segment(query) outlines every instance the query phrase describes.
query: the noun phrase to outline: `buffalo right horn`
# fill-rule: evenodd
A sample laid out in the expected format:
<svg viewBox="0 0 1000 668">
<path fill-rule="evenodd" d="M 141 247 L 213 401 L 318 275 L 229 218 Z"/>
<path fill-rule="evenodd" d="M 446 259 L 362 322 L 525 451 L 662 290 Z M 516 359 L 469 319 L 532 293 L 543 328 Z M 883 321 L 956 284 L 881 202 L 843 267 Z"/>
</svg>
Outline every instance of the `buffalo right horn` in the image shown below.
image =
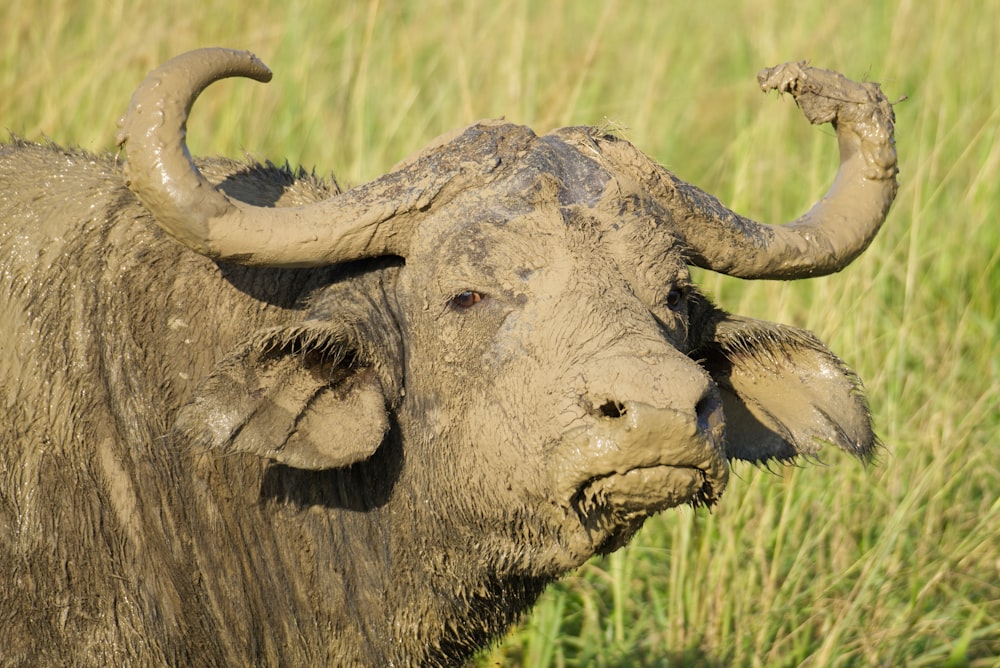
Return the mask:
<svg viewBox="0 0 1000 668">
<path fill-rule="evenodd" d="M 381 178 L 310 206 L 277 208 L 259 207 L 232 200 L 206 180 L 192 161 L 185 142 L 187 117 L 195 99 L 210 84 L 225 77 L 242 76 L 265 82 L 272 76 L 267 67 L 250 52 L 214 48 L 191 51 L 172 59 L 148 75 L 133 94 L 129 109 L 119 123 L 118 143 L 124 147 L 127 160 L 126 174 L 131 189 L 165 231 L 189 248 L 216 260 L 248 265 L 283 267 L 321 266 L 366 257 L 405 254 L 413 226 L 404 225 L 408 213 L 428 208 L 446 186 L 461 183 L 454 178 L 468 167 L 426 150 Z M 468 141 L 477 139 L 473 128 Z"/>
<path fill-rule="evenodd" d="M 740 278 L 791 279 L 829 274 L 844 268 L 867 247 L 882 225 L 898 189 L 893 109 L 876 83 L 857 83 L 835 72 L 810 67 L 802 63 L 790 63 L 763 70 L 758 76 L 761 88 L 791 93 L 809 121 L 815 124 L 832 122 L 837 134 L 841 162 L 833 185 L 819 202 L 796 220 L 784 225 L 761 224 L 731 211 L 713 196 L 677 178 L 625 141 L 601 141 L 601 154 L 616 173 L 635 181 L 673 213 L 673 226 L 684 238 L 691 264 Z"/>
</svg>

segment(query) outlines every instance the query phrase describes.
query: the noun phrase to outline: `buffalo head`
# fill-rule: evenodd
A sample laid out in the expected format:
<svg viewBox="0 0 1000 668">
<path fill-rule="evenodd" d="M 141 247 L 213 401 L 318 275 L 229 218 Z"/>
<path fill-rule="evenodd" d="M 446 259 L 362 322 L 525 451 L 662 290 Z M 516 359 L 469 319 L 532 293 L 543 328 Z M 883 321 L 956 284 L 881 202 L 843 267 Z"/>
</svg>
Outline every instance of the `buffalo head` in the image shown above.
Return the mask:
<svg viewBox="0 0 1000 668">
<path fill-rule="evenodd" d="M 627 142 L 590 128 L 565 128 L 541 137 L 521 126 L 484 121 L 440 139 L 384 176 L 309 207 L 251 207 L 210 184 L 192 163 L 183 140 L 187 111 L 208 84 L 227 75 L 267 80 L 271 73 L 249 53 L 207 49 L 182 56 L 153 72 L 136 93 L 119 135 L 126 148 L 130 186 L 165 231 L 195 251 L 220 262 L 266 267 L 345 266 L 340 279 L 311 294 L 305 319 L 261 332 L 222 360 L 176 419 L 186 437 L 220 452 L 249 452 L 296 469 L 333 470 L 362 464 L 392 438 L 404 445 L 390 493 L 446 525 L 450 534 L 497 555 L 496 569 L 554 575 L 625 542 L 651 513 L 681 504 L 713 504 L 727 485 L 729 460 L 788 459 L 830 443 L 862 457 L 874 447 L 869 414 L 857 377 L 815 337 L 801 330 L 729 315 L 712 305 L 692 284 L 689 264 L 745 278 L 803 278 L 837 271 L 854 259 L 874 237 L 896 192 L 892 110 L 875 84 L 855 84 L 834 73 L 790 63 L 761 73 L 761 86 L 791 92 L 811 122 L 835 124 L 842 161 L 831 191 L 810 211 L 788 225 L 763 225 L 735 214 L 710 195 L 677 179 Z"/>
</svg>

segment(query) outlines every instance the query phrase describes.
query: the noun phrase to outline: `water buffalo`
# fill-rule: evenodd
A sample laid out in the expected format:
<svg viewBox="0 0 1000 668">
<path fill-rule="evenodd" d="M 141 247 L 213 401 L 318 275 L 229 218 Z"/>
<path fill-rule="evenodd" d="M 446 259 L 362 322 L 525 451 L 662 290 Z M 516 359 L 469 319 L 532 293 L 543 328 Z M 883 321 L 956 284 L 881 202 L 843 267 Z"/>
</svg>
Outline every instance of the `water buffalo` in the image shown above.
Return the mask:
<svg viewBox="0 0 1000 668">
<path fill-rule="evenodd" d="M 728 315 L 699 293 L 689 277 L 690 264 L 745 278 L 802 278 L 838 271 L 864 250 L 878 230 L 897 191 L 892 109 L 877 86 L 793 62 L 761 73 L 761 87 L 791 92 L 810 121 L 834 123 L 842 161 L 832 189 L 814 208 L 789 225 L 765 225 L 746 219 L 650 160 L 627 141 L 581 126 L 541 136 L 509 122 L 482 121 L 436 141 L 380 178 L 345 192 L 301 170 L 221 159 L 191 160 L 184 141 L 187 112 L 202 89 L 223 76 L 269 79 L 269 71 L 249 53 L 210 48 L 185 54 L 151 73 L 138 89 L 120 127 L 126 160 L 12 138 L 0 147 L 0 389 L 5 417 L 0 447 L 0 649 L 17 665 L 430 665 L 459 663 L 503 631 L 561 574 L 626 543 L 652 513 L 683 504 L 712 505 L 726 488 L 729 460 L 787 460 L 830 443 L 863 458 L 876 442 L 858 378 L 814 336 L 799 329 Z"/>
</svg>

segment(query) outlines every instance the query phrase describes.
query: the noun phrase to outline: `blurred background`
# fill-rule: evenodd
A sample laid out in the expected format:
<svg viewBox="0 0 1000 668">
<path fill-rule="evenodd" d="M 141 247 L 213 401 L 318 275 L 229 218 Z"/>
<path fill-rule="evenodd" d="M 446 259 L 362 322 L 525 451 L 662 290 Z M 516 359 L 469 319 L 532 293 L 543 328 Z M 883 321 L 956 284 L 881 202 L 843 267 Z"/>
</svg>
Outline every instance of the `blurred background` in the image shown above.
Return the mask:
<svg viewBox="0 0 1000 668">
<path fill-rule="evenodd" d="M 761 67 L 798 59 L 879 83 L 896 106 L 901 191 L 882 233 L 856 264 L 831 277 L 796 283 L 746 282 L 699 272 L 700 286 L 727 310 L 812 329 L 860 373 L 885 447 L 871 466 L 828 451 L 821 466 L 756 468 L 738 464 L 723 501 L 712 511 L 679 509 L 651 519 L 628 548 L 591 562 L 550 589 L 529 617 L 477 660 L 480 665 L 569 666 L 995 666 L 1000 659 L 1000 267 L 1000 74 L 1000 5 L 989 0 L 839 0 L 666 2 L 579 0 L 257 2 L 198 0 L 36 0 L 0 6 L 0 126 L 24 138 L 113 152 L 116 121 L 145 73 L 176 53 L 206 45 L 252 49 L 276 74 L 268 86 L 234 79 L 211 87 L 196 105 L 188 130 L 191 152 L 302 164 L 349 186 L 373 178 L 438 135 L 480 118 L 501 116 L 543 132 L 564 125 L 599 125 L 615 129 L 681 177 L 713 193 L 734 209 L 768 223 L 793 219 L 824 193 L 837 168 L 833 129 L 808 126 L 789 97 L 760 94 L 754 77 Z"/>
</svg>

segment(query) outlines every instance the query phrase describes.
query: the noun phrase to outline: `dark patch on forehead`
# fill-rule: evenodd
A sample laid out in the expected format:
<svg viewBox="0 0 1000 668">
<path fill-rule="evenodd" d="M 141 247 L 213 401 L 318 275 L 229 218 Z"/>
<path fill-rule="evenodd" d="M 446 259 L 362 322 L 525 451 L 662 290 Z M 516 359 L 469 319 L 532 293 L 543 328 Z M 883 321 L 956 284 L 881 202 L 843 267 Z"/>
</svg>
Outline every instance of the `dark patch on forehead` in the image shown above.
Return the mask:
<svg viewBox="0 0 1000 668">
<path fill-rule="evenodd" d="M 581 205 L 592 208 L 603 195 L 611 176 L 598 162 L 583 155 L 578 149 L 555 136 L 536 138 L 529 151 L 519 158 L 516 165 L 507 165 L 511 175 L 498 188 L 493 202 L 497 209 L 507 209 L 514 213 L 522 213 L 549 204 L 556 206 Z"/>
<path fill-rule="evenodd" d="M 574 204 L 583 204 L 591 207 L 600 199 L 610 178 L 610 174 L 594 160 L 584 157 L 577 148 L 569 145 L 557 137 L 546 136 L 539 139 L 551 152 L 551 160 L 557 165 L 552 171 L 558 176 L 562 184 L 559 194 L 559 203 L 564 206 Z"/>
</svg>

